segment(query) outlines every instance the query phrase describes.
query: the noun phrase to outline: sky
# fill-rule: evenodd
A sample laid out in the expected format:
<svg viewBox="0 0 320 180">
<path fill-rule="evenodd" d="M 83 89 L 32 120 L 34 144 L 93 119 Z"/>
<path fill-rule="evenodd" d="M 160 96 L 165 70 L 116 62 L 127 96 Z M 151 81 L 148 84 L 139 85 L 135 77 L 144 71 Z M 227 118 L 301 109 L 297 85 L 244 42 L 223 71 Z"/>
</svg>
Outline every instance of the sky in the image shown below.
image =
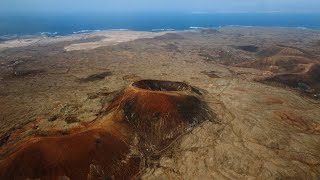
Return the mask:
<svg viewBox="0 0 320 180">
<path fill-rule="evenodd" d="M 230 13 L 249 12 L 294 12 L 298 13 L 301 12 L 320 13 L 320 0 L 0 0 L 0 12 L 9 12 L 13 13 L 28 12 L 57 12 L 61 13 L 86 12 L 162 12 L 166 11 L 173 12 L 199 13 L 226 12 Z"/>
</svg>

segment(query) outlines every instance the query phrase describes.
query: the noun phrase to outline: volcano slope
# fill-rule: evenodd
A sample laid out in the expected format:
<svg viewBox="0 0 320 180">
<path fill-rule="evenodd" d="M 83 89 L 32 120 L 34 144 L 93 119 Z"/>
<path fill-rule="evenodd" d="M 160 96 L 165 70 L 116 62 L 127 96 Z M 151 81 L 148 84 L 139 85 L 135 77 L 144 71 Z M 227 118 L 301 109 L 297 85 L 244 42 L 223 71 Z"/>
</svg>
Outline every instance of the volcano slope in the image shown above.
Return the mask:
<svg viewBox="0 0 320 180">
<path fill-rule="evenodd" d="M 172 32 L 168 35 L 155 38 L 141 39 L 85 50 L 64 51 L 65 47 L 79 42 L 63 42 L 47 44 L 50 38 L 27 47 L 9 48 L 0 52 L 0 133 L 2 172 L 11 170 L 12 174 L 28 164 L 43 167 L 40 160 L 47 160 L 55 162 L 78 162 L 83 176 L 90 174 L 87 178 L 96 179 L 119 177 L 145 179 L 317 179 L 320 175 L 320 109 L 319 100 L 302 94 L 294 88 L 281 86 L 285 81 L 274 84 L 261 81 L 285 73 L 296 74 L 313 73 L 320 56 L 319 31 L 298 29 L 273 28 L 225 27 L 211 31 L 194 31 Z M 169 91 L 167 98 L 159 98 L 147 108 L 140 103 L 148 97 L 139 96 L 148 90 L 163 95 L 165 90 L 170 91 L 167 85 L 159 88 L 157 81 L 149 85 L 150 81 L 140 81 L 142 79 L 181 82 L 198 88 L 183 88 L 178 94 L 190 94 L 201 101 L 202 106 L 212 110 L 215 117 L 213 121 L 194 120 L 180 121 L 186 117 L 177 116 L 173 124 L 164 124 L 158 119 L 159 115 L 147 113 L 159 102 L 170 99 L 178 104 L 180 98 Z M 289 62 L 294 66 L 284 68 L 287 63 L 281 63 L 274 65 L 259 66 L 254 64 L 274 55 L 282 58 L 301 59 Z M 66 175 L 78 178 L 78 173 L 73 172 L 71 163 L 67 168 L 47 167 L 56 169 L 54 177 Z M 37 152 L 40 145 L 56 151 L 42 151 L 47 153 L 36 153 L 35 161 L 30 161 L 30 155 L 26 156 L 22 147 L 31 152 Z M 172 113 L 181 112 L 185 109 L 196 109 L 189 104 L 199 104 L 192 98 L 188 98 L 188 106 L 176 106 L 177 111 L 165 110 Z M 150 121 L 146 124 L 150 129 L 138 124 L 133 120 L 142 116 L 137 111 L 145 113 Z M 83 145 L 79 150 L 62 146 L 61 141 L 70 143 L 74 146 Z M 115 153 L 114 158 L 100 157 L 98 152 Z M 63 154 L 64 149 L 69 149 L 66 154 L 75 154 L 55 159 L 57 154 Z M 32 168 L 25 176 L 40 176 Z M 118 150 L 105 148 L 109 146 L 107 142 L 112 142 Z M 169 129 L 162 129 L 150 122 L 161 122 L 161 126 Z M 105 162 L 112 162 L 113 166 L 100 166 Z M 168 136 L 157 136 L 164 130 Z M 131 32 L 122 32 L 127 38 Z M 129 91 L 133 96 L 125 96 Z M 27 161 L 17 161 L 22 157 Z M 47 173 L 49 179 L 54 176 Z M 281 49 L 288 49 L 280 53 Z M 178 127 L 170 130 L 174 125 Z M 9 176 L 4 172 L 5 178 Z"/>
</svg>

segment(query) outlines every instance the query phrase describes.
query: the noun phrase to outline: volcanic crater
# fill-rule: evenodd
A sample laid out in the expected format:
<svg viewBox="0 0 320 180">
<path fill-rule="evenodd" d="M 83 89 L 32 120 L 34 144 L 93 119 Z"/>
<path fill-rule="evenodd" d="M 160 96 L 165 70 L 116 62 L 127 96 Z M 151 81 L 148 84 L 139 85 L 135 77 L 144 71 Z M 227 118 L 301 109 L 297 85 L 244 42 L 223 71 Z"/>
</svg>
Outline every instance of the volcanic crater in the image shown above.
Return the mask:
<svg viewBox="0 0 320 180">
<path fill-rule="evenodd" d="M 62 136 L 60 130 L 53 134 L 51 131 L 50 136 L 42 136 L 36 132 L 31 135 L 23 136 L 26 131 L 31 128 L 29 124 L 18 131 L 11 134 L 7 142 L 0 147 L 0 155 L 5 158 L 0 160 L 0 179 L 25 179 L 29 178 L 56 179 L 60 178 L 71 179 L 130 179 L 136 176 L 144 163 L 146 157 L 159 153 L 165 149 L 175 140 L 181 135 L 187 132 L 200 123 L 208 120 L 215 121 L 215 113 L 209 108 L 204 99 L 204 92 L 183 82 L 164 81 L 156 80 L 142 80 L 133 83 L 123 90 L 113 99 L 111 103 L 104 108 L 104 112 L 95 120 L 89 123 L 79 123 L 80 126 L 69 128 Z"/>
</svg>

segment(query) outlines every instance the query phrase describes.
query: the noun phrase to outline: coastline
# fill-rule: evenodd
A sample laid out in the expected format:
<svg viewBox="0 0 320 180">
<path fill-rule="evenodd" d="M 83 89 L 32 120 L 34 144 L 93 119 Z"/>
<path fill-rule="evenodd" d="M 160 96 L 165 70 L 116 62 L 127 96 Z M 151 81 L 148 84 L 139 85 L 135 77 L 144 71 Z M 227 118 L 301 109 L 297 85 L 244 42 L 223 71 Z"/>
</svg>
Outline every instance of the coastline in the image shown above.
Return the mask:
<svg viewBox="0 0 320 180">
<path fill-rule="evenodd" d="M 68 41 L 70 42 L 80 40 L 87 40 L 98 37 L 98 40 L 91 42 L 85 42 L 72 44 L 65 47 L 65 51 L 80 50 L 87 50 L 92 49 L 103 46 L 112 45 L 118 44 L 118 43 L 130 41 L 143 38 L 154 38 L 152 37 L 163 35 L 171 31 L 152 32 L 142 31 L 120 30 L 105 30 L 103 31 L 87 32 L 68 35 L 64 36 L 60 36 L 50 37 L 42 35 L 38 36 L 24 36 L 20 37 L 10 40 L 0 42 L 0 51 L 5 49 L 22 47 L 34 45 L 45 45 Z"/>
<path fill-rule="evenodd" d="M 320 142 L 319 101 L 318 96 L 320 89 L 313 77 L 318 77 L 320 53 L 320 31 L 288 28 L 233 27 L 228 26 L 217 30 L 199 29 L 184 31 L 172 31 L 168 34 L 152 38 L 165 32 L 119 31 L 103 31 L 56 37 L 48 37 L 40 36 L 36 42 L 31 35 L 24 45 L 32 44 L 23 48 L 16 48 L 0 51 L 0 103 L 0 134 L 3 140 L 1 161 L 9 162 L 7 157 L 13 157 L 8 152 L 13 152 L 11 144 L 15 145 L 25 139 L 33 136 L 60 137 L 69 137 L 67 133 L 91 122 L 97 123 L 109 114 L 106 110 L 124 88 L 141 80 L 161 80 L 186 83 L 197 88 L 203 95 L 210 108 L 217 116 L 219 123 L 208 121 L 185 134 L 151 162 L 147 169 L 141 169 L 141 179 L 196 179 L 200 177 L 211 180 L 213 175 L 222 180 L 221 173 L 235 179 L 266 178 L 290 178 L 311 179 L 319 174 L 314 164 L 320 164 L 320 152 L 317 146 Z M 97 44 L 105 47 L 89 50 L 83 48 L 95 48 Z M 151 120 L 158 120 L 158 115 L 150 115 Z M 79 51 L 65 51 L 67 47 Z M 21 166 L 20 161 L 16 161 L 13 165 Z M 153 162 L 162 165 L 153 167 Z M 129 104 L 120 98 L 124 105 Z M 169 173 L 178 172 L 181 176 Z M 155 104 L 162 102 L 156 99 Z M 292 81 L 298 78 L 300 82 Z M 294 164 L 291 162 L 303 162 Z"/>
<path fill-rule="evenodd" d="M 43 36 L 44 37 L 59 37 L 70 36 L 80 34 L 94 33 L 98 32 L 113 31 L 130 31 L 149 32 L 153 32 L 174 31 L 187 31 L 201 29 L 216 29 L 232 27 L 238 27 L 259 28 L 268 28 L 275 29 L 279 28 L 286 29 L 298 29 L 311 30 L 320 31 L 320 27 L 295 26 L 271 26 L 249 25 L 245 25 L 229 24 L 231 25 L 219 26 L 190 26 L 186 28 L 179 29 L 169 28 L 155 28 L 143 30 L 135 29 L 127 29 L 123 28 L 115 29 L 86 29 L 65 33 L 56 31 L 48 32 L 38 32 L 27 34 L 29 33 L 23 34 L 24 33 L 20 34 L 11 33 L 13 34 L 0 35 L 0 43 L 4 41 L 19 39 L 39 37 Z"/>
<path fill-rule="evenodd" d="M 192 26 L 187 29 L 183 30 L 165 29 L 153 29 L 149 31 L 144 31 L 124 29 L 95 30 L 86 30 L 76 31 L 71 34 L 61 35 L 57 32 L 49 33 L 51 32 L 42 32 L 35 35 L 24 35 L 18 36 L 13 34 L 11 39 L 10 36 L 6 36 L 6 38 L 0 38 L 0 51 L 12 48 L 16 48 L 29 46 L 36 45 L 45 45 L 57 43 L 61 42 L 84 41 L 89 41 L 87 42 L 76 43 L 68 45 L 64 49 L 65 51 L 82 50 L 88 50 L 104 46 L 113 45 L 124 42 L 132 41 L 137 39 L 146 38 L 152 38 L 163 35 L 167 33 L 186 32 L 200 31 L 204 29 L 212 29 L 221 30 L 233 28 L 247 28 L 255 30 L 261 29 L 266 30 L 266 29 L 275 30 L 302 31 L 320 33 L 320 29 L 307 28 L 303 27 L 273 27 L 253 26 L 231 25 L 226 26 L 212 27 L 200 27 Z M 91 42 L 90 39 L 95 39 Z"/>
</svg>

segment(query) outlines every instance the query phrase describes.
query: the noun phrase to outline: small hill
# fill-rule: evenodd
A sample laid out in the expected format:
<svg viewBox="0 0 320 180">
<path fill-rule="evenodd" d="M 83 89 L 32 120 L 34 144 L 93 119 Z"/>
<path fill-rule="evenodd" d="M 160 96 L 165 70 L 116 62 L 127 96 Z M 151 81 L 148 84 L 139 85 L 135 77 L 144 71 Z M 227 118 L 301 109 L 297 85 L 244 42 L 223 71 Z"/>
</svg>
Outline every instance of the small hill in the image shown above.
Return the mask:
<svg viewBox="0 0 320 180">
<path fill-rule="evenodd" d="M 287 46 L 279 45 L 262 50 L 256 53 L 258 60 L 242 63 L 237 66 L 258 69 L 271 72 L 273 73 L 272 76 L 263 79 L 261 82 L 282 85 L 298 90 L 309 95 L 316 96 L 320 93 L 320 66 L 317 62 L 317 59 L 310 54 L 306 51 L 298 48 Z"/>
<path fill-rule="evenodd" d="M 263 59 L 245 63 L 240 65 L 242 67 L 252 68 L 259 69 L 267 71 L 270 71 L 274 73 L 288 73 L 286 72 L 296 73 L 304 71 L 306 65 L 313 62 L 313 61 L 307 58 L 303 57 L 283 56 L 271 56 L 273 57 L 268 57 Z"/>
<path fill-rule="evenodd" d="M 297 48 L 285 46 L 275 46 L 277 47 L 272 47 L 268 49 L 265 49 L 257 53 L 256 55 L 259 59 L 255 61 L 250 62 L 246 62 L 242 64 L 238 65 L 239 66 L 243 67 L 259 69 L 267 71 L 270 71 L 274 73 L 297 73 L 305 71 L 305 68 L 309 66 L 307 65 L 316 61 L 306 52 Z"/>
<path fill-rule="evenodd" d="M 314 95 L 317 96 L 320 92 L 320 64 L 312 64 L 307 68 L 305 72 L 299 73 L 298 73 L 276 74 L 276 75 L 264 79 L 263 82 L 273 82 L 277 83 L 282 84 L 291 88 L 293 88 L 310 95 Z"/>
</svg>

